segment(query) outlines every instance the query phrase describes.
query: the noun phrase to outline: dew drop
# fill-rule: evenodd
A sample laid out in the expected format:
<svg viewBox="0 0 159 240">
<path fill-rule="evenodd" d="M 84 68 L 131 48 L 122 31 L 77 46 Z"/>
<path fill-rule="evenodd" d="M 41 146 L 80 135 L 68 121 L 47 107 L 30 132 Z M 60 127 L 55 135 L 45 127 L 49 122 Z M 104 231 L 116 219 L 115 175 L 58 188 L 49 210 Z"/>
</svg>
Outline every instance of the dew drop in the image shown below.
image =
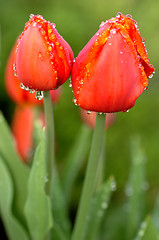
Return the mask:
<svg viewBox="0 0 159 240">
<path fill-rule="evenodd" d="M 35 91 L 34 89 L 29 89 L 29 93 L 33 94 Z"/>
<path fill-rule="evenodd" d="M 48 46 L 48 51 L 52 51 L 52 47 L 50 46 Z"/>
<path fill-rule="evenodd" d="M 132 15 L 128 14 L 125 16 L 128 17 L 132 19 Z"/>
<path fill-rule="evenodd" d="M 147 191 L 149 188 L 149 183 L 146 181 L 144 181 L 141 186 L 141 188 L 143 191 Z"/>
<path fill-rule="evenodd" d="M 105 23 L 106 22 L 102 21 L 99 27 L 100 28 L 105 24 Z"/>
<path fill-rule="evenodd" d="M 14 76 L 18 77 L 17 76 L 17 72 L 15 71 L 14 71 Z"/>
<path fill-rule="evenodd" d="M 88 109 L 87 114 L 91 114 L 91 110 L 90 112 Z"/>
<path fill-rule="evenodd" d="M 103 113 L 102 112 L 98 112 L 98 115 L 102 115 Z"/>
<path fill-rule="evenodd" d="M 38 100 L 42 100 L 43 98 L 43 91 L 36 91 L 36 99 Z"/>
<path fill-rule="evenodd" d="M 56 24 L 55 23 L 51 23 L 51 26 L 54 28 L 56 28 Z"/>
<path fill-rule="evenodd" d="M 69 83 L 69 87 L 71 88 L 72 87 L 72 83 Z"/>
<path fill-rule="evenodd" d="M 73 59 L 73 63 L 74 62 L 77 60 Z"/>
<path fill-rule="evenodd" d="M 30 14 L 30 20 L 33 16 L 34 18 L 34 14 Z"/>
<path fill-rule="evenodd" d="M 150 80 L 153 76 L 153 72 L 151 75 L 149 75 Z"/>
<path fill-rule="evenodd" d="M 118 12 L 116 16 L 117 17 L 119 18 L 122 14 L 120 13 L 122 12 Z"/>
<path fill-rule="evenodd" d="M 116 34 L 117 30 L 116 32 L 116 29 L 111 29 L 110 32 L 112 34 Z"/>
<path fill-rule="evenodd" d="M 41 60 L 42 56 L 42 53 L 40 52 L 39 51 L 38 56 Z"/>
<path fill-rule="evenodd" d="M 73 98 L 73 101 L 76 106 L 77 106 L 77 102 L 76 98 Z"/>
<path fill-rule="evenodd" d="M 122 50 L 121 52 L 120 50 L 120 54 L 123 54 Z"/>
<path fill-rule="evenodd" d="M 103 208 L 101 209 L 106 209 L 108 206 L 107 202 L 103 202 L 101 206 Z"/>
<path fill-rule="evenodd" d="M 37 24 L 35 21 L 32 26 L 35 27 Z"/>
<path fill-rule="evenodd" d="M 25 87 L 22 82 L 20 85 L 20 88 L 24 90 Z"/>
<path fill-rule="evenodd" d="M 131 196 L 133 195 L 133 189 L 130 187 L 126 187 L 125 192 L 126 196 L 130 197 Z"/>
<path fill-rule="evenodd" d="M 111 190 L 114 191 L 117 189 L 116 184 L 116 182 L 114 181 L 112 181 L 111 186 Z"/>
<path fill-rule="evenodd" d="M 48 175 L 44 176 L 44 179 L 45 183 L 48 182 L 48 176 L 46 176 Z"/>
</svg>

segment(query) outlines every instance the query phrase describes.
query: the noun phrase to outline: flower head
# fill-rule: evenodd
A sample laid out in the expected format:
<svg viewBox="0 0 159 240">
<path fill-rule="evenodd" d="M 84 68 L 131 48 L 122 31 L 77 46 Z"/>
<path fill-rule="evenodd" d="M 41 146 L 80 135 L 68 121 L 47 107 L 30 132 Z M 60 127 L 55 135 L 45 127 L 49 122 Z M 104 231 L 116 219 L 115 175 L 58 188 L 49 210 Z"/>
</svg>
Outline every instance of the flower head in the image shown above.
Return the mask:
<svg viewBox="0 0 159 240">
<path fill-rule="evenodd" d="M 76 104 L 87 110 L 99 112 L 110 112 L 125 111 L 131 108 L 135 105 L 136 100 L 141 94 L 148 84 L 148 78 L 154 71 L 153 66 L 149 64 L 149 61 L 146 49 L 143 41 L 140 35 L 137 24 L 129 15 L 118 14 L 116 17 L 102 23 L 98 31 L 87 44 L 77 57 L 73 66 L 71 80 Z"/>
<path fill-rule="evenodd" d="M 25 28 L 18 40 L 16 51 L 15 68 L 15 72 L 20 82 L 21 82 L 28 88 L 40 91 L 44 91 L 48 90 L 55 89 L 64 83 L 68 78 L 70 74 L 71 69 L 74 56 L 71 48 L 65 40 L 59 34 L 56 29 L 54 24 L 47 21 L 40 15 L 31 15 L 30 20 L 25 24 Z"/>
<path fill-rule="evenodd" d="M 17 43 L 16 43 L 11 51 L 11 52 L 8 59 L 5 71 L 5 84 L 6 90 L 11 99 L 17 104 L 22 105 L 39 105 L 43 103 L 43 101 L 40 101 L 36 99 L 36 93 L 32 91 L 31 90 L 32 94 L 28 91 L 24 90 L 25 88 L 24 89 L 20 88 L 20 83 L 15 73 L 14 72 L 15 53 Z M 53 103 L 58 101 L 59 97 L 60 97 L 61 89 L 59 88 L 56 90 L 52 90 L 50 91 L 52 100 Z"/>
</svg>

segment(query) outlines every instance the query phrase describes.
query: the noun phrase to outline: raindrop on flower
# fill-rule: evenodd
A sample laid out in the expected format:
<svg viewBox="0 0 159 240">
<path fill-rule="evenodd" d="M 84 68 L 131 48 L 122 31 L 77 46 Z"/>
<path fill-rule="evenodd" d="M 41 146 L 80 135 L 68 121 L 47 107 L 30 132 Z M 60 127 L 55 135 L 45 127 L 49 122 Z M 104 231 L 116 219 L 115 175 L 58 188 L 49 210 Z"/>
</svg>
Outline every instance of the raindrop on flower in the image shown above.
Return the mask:
<svg viewBox="0 0 159 240">
<path fill-rule="evenodd" d="M 73 98 L 73 101 L 76 106 L 77 106 L 77 102 L 76 98 Z"/>
<path fill-rule="evenodd" d="M 88 109 L 87 114 L 91 114 L 91 110 L 90 112 Z"/>
<path fill-rule="evenodd" d="M 153 72 L 151 75 L 149 75 L 150 80 L 153 76 Z"/>
<path fill-rule="evenodd" d="M 35 91 L 34 89 L 29 89 L 29 93 L 33 94 Z"/>
<path fill-rule="evenodd" d="M 43 91 L 36 91 L 36 99 L 38 100 L 42 100 L 43 98 Z"/>
<path fill-rule="evenodd" d="M 117 17 L 119 18 L 121 16 L 121 12 L 118 12 L 116 16 Z"/>
<path fill-rule="evenodd" d="M 20 85 L 20 88 L 24 90 L 25 88 L 25 87 L 22 82 Z"/>
</svg>

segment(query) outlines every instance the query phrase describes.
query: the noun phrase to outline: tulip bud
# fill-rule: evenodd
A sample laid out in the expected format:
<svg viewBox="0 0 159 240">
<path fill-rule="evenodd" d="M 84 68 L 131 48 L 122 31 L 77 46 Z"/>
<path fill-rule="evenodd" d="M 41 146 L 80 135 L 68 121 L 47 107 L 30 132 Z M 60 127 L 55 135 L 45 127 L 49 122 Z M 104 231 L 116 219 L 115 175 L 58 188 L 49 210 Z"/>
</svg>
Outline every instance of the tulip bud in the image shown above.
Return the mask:
<svg viewBox="0 0 159 240">
<path fill-rule="evenodd" d="M 151 77 L 154 71 L 154 67 L 150 65 L 146 49 L 143 41 L 140 35 L 137 24 L 129 15 L 125 16 L 119 13 L 116 17 L 102 23 L 98 31 L 87 44 L 77 57 L 73 66 L 71 80 L 76 104 L 82 108 L 90 111 L 94 111 L 104 113 L 109 112 L 107 113 L 122 111 L 126 111 L 134 106 L 137 99 L 148 85 L 148 77 Z"/>
<path fill-rule="evenodd" d="M 40 101 L 36 99 L 36 95 L 35 91 L 31 91 L 23 86 L 22 84 L 20 88 L 20 83 L 15 73 L 14 72 L 15 52 L 16 46 L 18 44 L 15 44 L 9 56 L 6 67 L 5 74 L 5 84 L 6 90 L 11 99 L 17 104 L 22 105 L 34 105 L 38 104 L 38 105 L 43 103 L 43 101 Z M 51 97 L 53 103 L 58 101 L 61 94 L 61 89 L 59 88 L 56 90 L 52 90 L 50 91 Z"/>
<path fill-rule="evenodd" d="M 16 50 L 15 71 L 20 82 L 26 87 L 36 90 L 41 91 L 45 91 L 55 89 L 64 83 L 68 78 L 70 74 L 71 69 L 74 56 L 71 48 L 65 40 L 60 36 L 55 27 L 55 24 L 49 22 L 45 20 L 42 16 L 38 15 L 37 16 L 31 15 L 30 19 L 25 25 L 24 31 L 19 38 Z"/>
</svg>

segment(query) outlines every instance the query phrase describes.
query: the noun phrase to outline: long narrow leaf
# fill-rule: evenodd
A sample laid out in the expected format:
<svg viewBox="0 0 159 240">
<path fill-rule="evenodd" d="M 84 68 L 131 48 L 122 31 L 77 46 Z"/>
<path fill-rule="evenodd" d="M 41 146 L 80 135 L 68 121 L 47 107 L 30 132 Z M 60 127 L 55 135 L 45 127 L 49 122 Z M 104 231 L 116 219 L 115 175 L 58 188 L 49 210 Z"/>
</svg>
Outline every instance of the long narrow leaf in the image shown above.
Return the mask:
<svg viewBox="0 0 159 240">
<path fill-rule="evenodd" d="M 145 195 L 145 191 L 144 187 L 146 183 L 145 178 L 145 156 L 141 148 L 140 142 L 140 138 L 134 137 L 131 142 L 131 166 L 129 180 L 126 189 L 126 194 L 128 198 L 127 205 L 128 209 L 127 214 L 128 214 L 127 225 L 127 239 L 131 239 L 135 234 L 137 230 L 137 228 L 143 216 L 145 203 L 144 200 Z"/>
<path fill-rule="evenodd" d="M 105 212 L 108 207 L 109 202 L 112 192 L 113 191 L 114 191 L 115 182 L 113 177 L 112 176 L 109 180 L 104 183 L 99 191 L 92 200 L 90 207 L 86 225 L 85 229 L 84 240 L 94 240 L 98 233 L 99 228 Z"/>
<path fill-rule="evenodd" d="M 12 209 L 13 198 L 14 188 L 11 175 L 10 174 L 9 170 L 4 162 L 0 156 L 0 211 L 3 222 L 8 236 L 10 240 L 28 240 L 30 239 L 27 233 L 23 227 L 13 214 Z"/>
<path fill-rule="evenodd" d="M 51 206 L 49 197 L 46 195 L 44 187 L 45 187 L 46 177 L 45 153 L 45 138 L 43 138 L 36 151 L 34 157 L 33 164 L 29 178 L 28 184 L 27 199 L 25 207 L 25 213 L 30 233 L 32 237 L 32 240 L 43 240 L 53 225 L 52 217 L 51 212 Z"/>
<path fill-rule="evenodd" d="M 61 232 L 60 236 L 65 236 L 65 239 L 69 239 L 71 231 L 71 226 L 70 221 L 68 215 L 68 211 L 67 206 L 62 189 L 61 184 L 58 173 L 56 167 L 57 166 L 54 166 L 53 177 L 53 185 L 52 208 L 54 219 L 55 224 L 55 228 L 53 227 L 51 235 L 52 237 L 52 239 L 56 239 L 57 237 L 57 229 L 61 229 L 58 232 Z"/>
<path fill-rule="evenodd" d="M 28 178 L 29 172 L 29 168 L 23 163 L 22 163 L 15 150 L 15 147 L 13 143 L 13 139 L 8 125 L 5 120 L 1 112 L 0 115 L 0 154 L 7 165 L 8 168 L 12 176 L 15 192 L 13 205 L 14 213 L 16 213 L 22 222 L 23 221 L 24 221 L 23 211 L 24 205 L 26 198 L 26 191 Z"/>
<path fill-rule="evenodd" d="M 137 236 L 135 239 L 136 240 L 159 240 L 159 233 L 158 233 L 156 228 L 150 217 L 147 217 L 145 221 L 142 223 Z"/>
<path fill-rule="evenodd" d="M 75 142 L 73 146 L 70 151 L 70 152 L 65 161 L 64 169 L 62 179 L 66 200 L 68 203 L 74 182 L 82 166 L 85 159 L 86 155 L 88 151 L 90 141 L 91 129 L 84 125 L 83 125 L 81 129 L 80 133 Z"/>
</svg>

